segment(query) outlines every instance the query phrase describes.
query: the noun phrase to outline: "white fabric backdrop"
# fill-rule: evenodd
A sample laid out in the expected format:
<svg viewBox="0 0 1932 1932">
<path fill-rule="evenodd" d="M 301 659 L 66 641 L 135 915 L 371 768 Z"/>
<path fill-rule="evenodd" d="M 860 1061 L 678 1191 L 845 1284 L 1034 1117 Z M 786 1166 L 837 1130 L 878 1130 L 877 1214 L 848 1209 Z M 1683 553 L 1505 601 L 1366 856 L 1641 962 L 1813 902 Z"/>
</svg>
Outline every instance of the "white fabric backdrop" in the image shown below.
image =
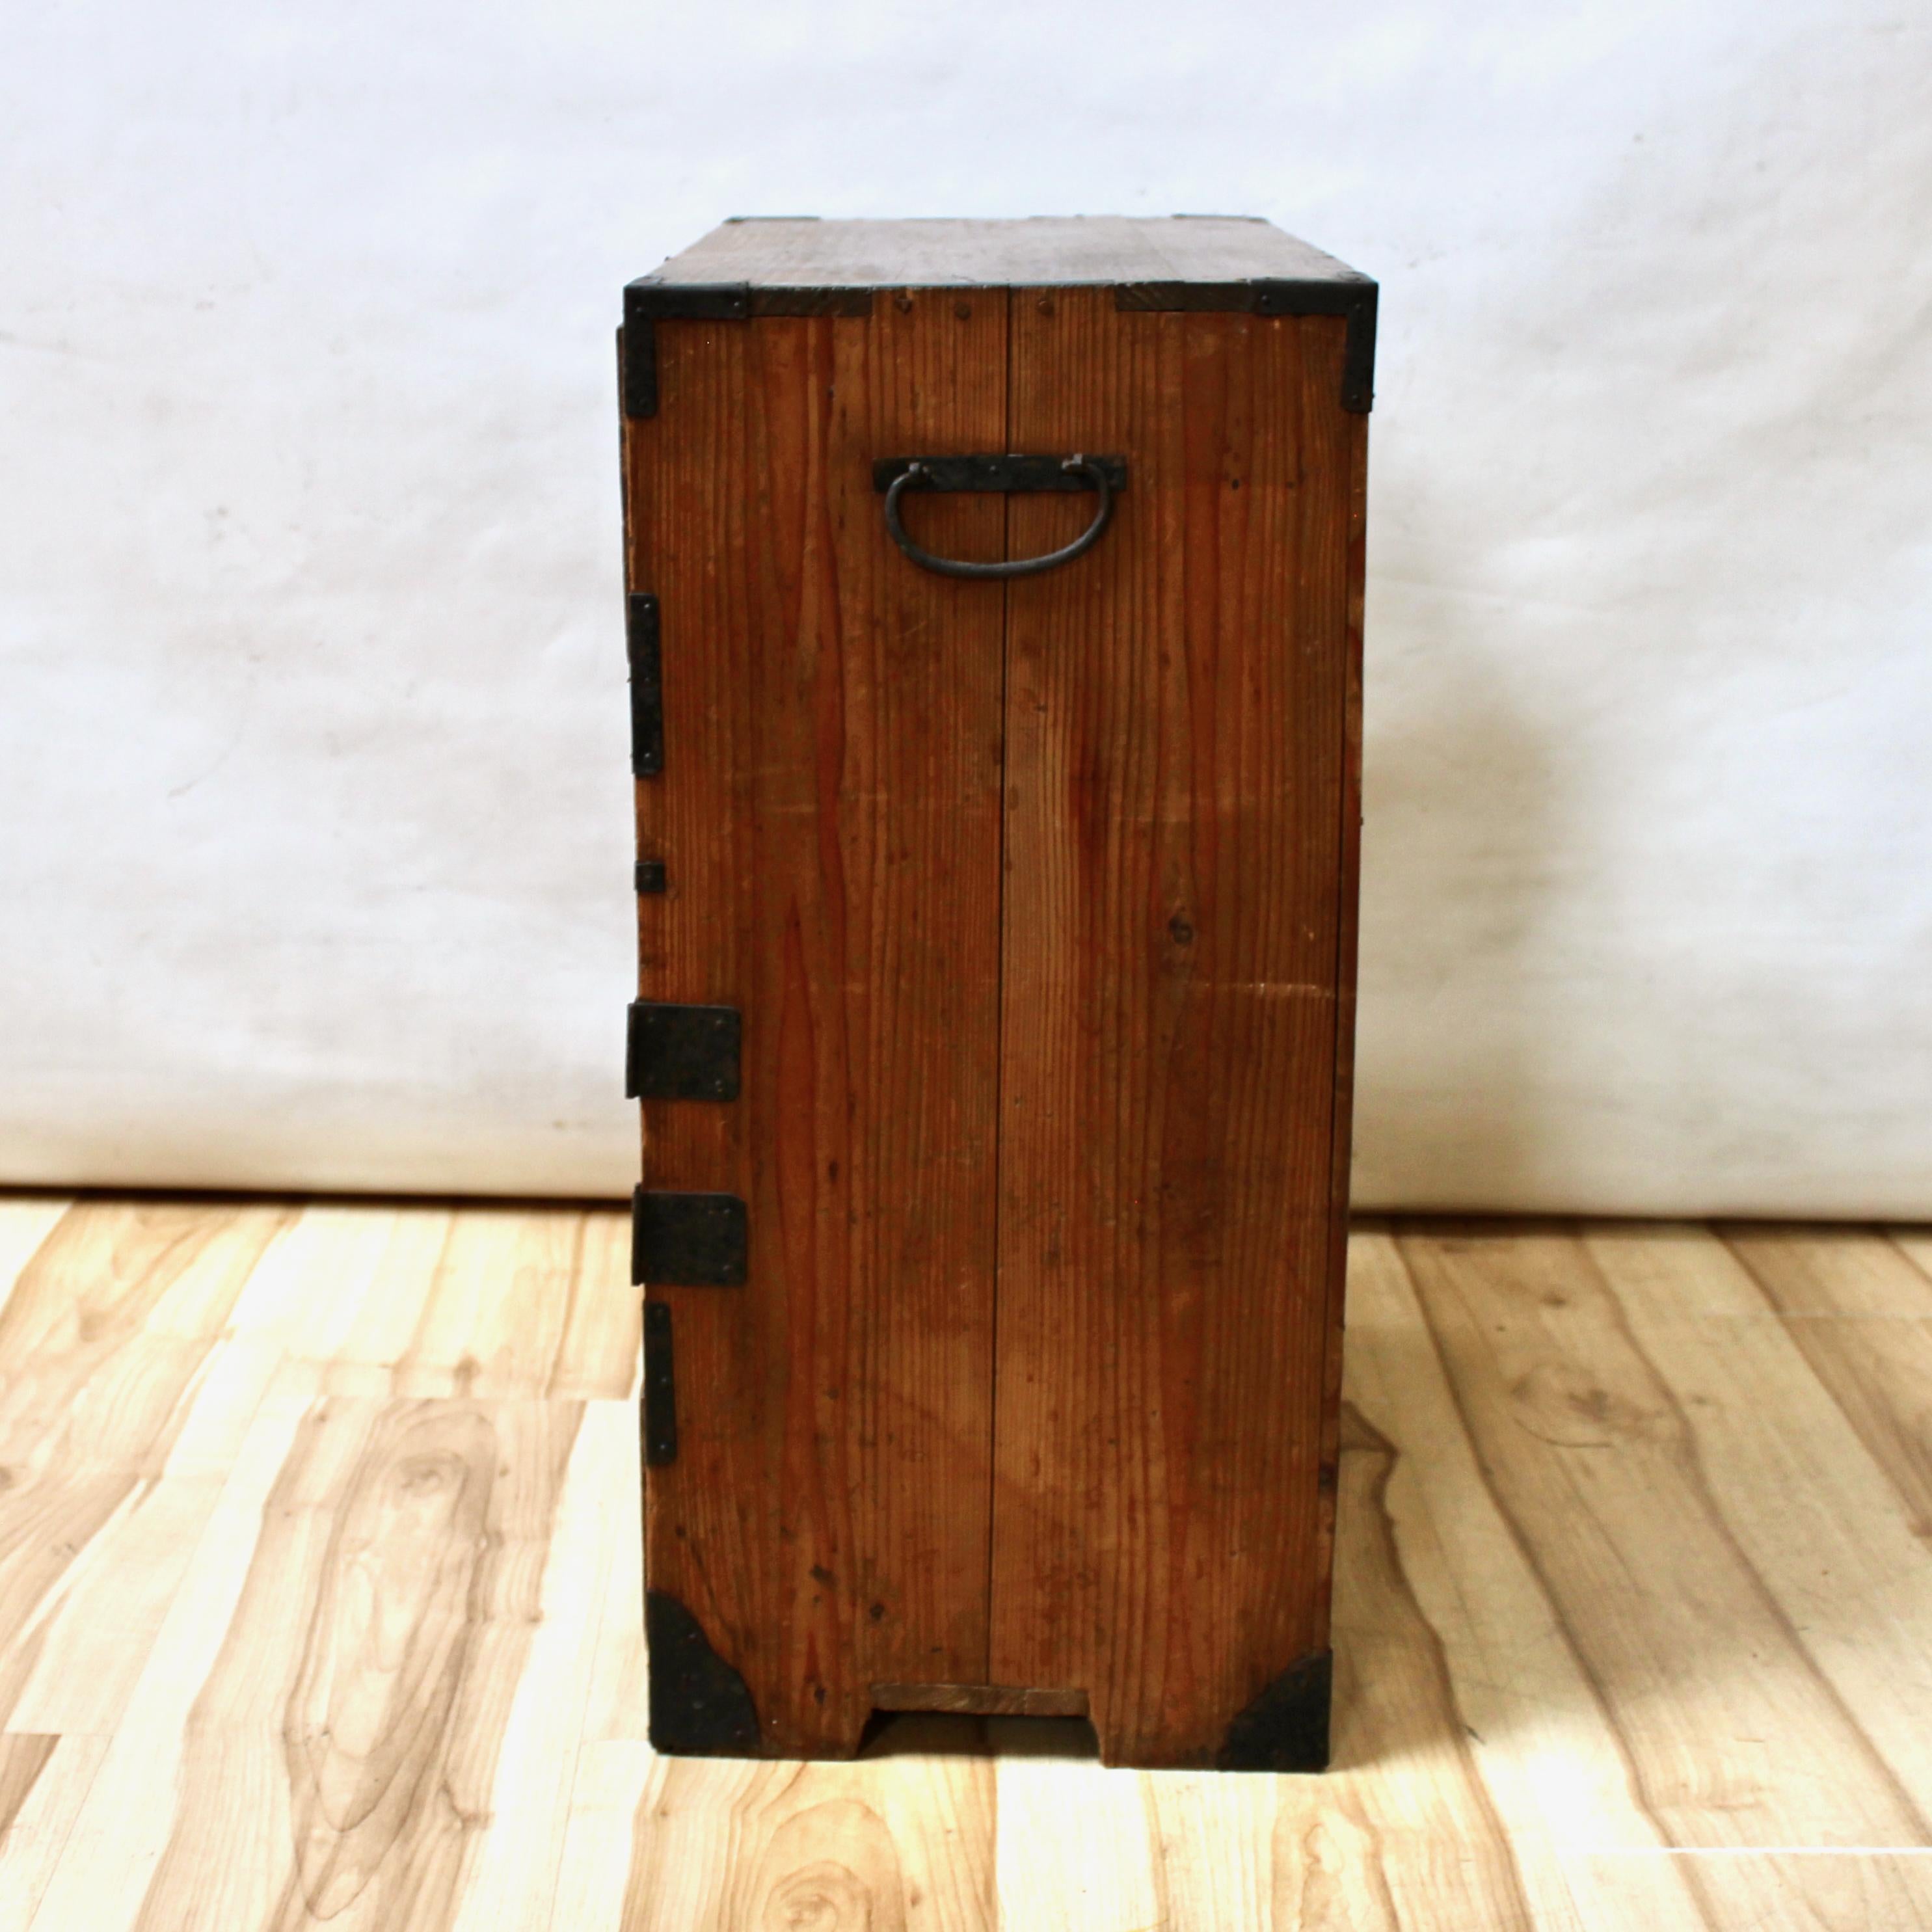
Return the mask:
<svg viewBox="0 0 1932 1932">
<path fill-rule="evenodd" d="M 0 1177 L 13 1180 L 622 1193 L 634 1169 L 632 1113 L 617 1092 L 631 920 L 611 340 L 620 286 L 730 213 L 1262 213 L 1381 278 L 1384 322 L 1372 449 L 1359 1197 L 1366 1204 L 1932 1214 L 1932 819 L 1926 773 L 1932 580 L 1932 73 L 1926 14 L 1871 0 L 1308 5 L 724 1 L 705 8 L 175 1 L 16 10 L 0 76 L 0 384 L 7 436 L 0 480 Z"/>
</svg>

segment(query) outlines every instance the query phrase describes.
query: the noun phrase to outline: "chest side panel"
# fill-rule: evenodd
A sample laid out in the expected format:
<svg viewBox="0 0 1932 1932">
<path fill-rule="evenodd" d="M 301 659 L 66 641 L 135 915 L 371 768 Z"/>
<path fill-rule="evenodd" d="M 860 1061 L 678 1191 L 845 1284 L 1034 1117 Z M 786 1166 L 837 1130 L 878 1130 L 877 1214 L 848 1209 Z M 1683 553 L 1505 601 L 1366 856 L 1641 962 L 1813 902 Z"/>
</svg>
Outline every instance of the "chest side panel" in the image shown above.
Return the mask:
<svg viewBox="0 0 1932 1932">
<path fill-rule="evenodd" d="M 1004 434 L 1007 297 L 998 290 L 877 298 L 872 315 L 657 322 L 658 414 L 626 425 L 629 586 L 658 598 L 664 741 L 662 773 L 638 782 L 638 854 L 664 886 L 638 899 L 640 998 L 736 1007 L 742 1017 L 738 1099 L 644 1102 L 646 1187 L 730 1192 L 747 1204 L 744 1285 L 646 1288 L 671 1311 L 676 1457 L 646 1471 L 648 1582 L 679 1600 L 752 1694 L 768 1750 L 838 1755 L 854 1748 L 875 1681 L 981 1681 L 986 1677 L 997 1074 L 1002 602 L 998 586 L 947 584 L 908 567 L 884 535 L 870 467 L 878 455 L 1000 447 Z M 1005 508 L 998 497 L 958 496 L 931 504 L 935 535 L 969 554 L 1000 554 Z"/>
<path fill-rule="evenodd" d="M 1324 1468 L 1331 1249 L 1352 580 L 1350 485 L 1360 425 L 1339 403 L 1346 326 L 1340 318 L 1120 312 L 1103 290 L 1013 292 L 1011 431 L 1016 448 L 1125 454 L 1131 478 L 1106 537 L 1076 565 L 1010 586 L 992 1669 L 996 1681 L 1084 1688 L 1110 1762 L 1213 1762 L 1232 1720 L 1285 1671 L 1324 1648 L 1330 1472 Z M 1075 533 L 1084 502 L 1038 496 L 1011 502 L 1010 554 L 1044 550 Z"/>
</svg>

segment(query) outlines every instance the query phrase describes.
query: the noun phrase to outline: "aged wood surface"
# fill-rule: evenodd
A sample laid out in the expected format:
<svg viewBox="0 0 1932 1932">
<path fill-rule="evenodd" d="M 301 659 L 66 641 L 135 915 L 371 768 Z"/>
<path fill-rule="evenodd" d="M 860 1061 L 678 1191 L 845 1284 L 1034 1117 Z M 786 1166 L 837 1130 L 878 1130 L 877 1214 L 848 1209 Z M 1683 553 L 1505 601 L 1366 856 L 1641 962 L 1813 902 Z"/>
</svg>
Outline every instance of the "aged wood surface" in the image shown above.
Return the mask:
<svg viewBox="0 0 1932 1932">
<path fill-rule="evenodd" d="M 660 598 L 665 716 L 664 771 L 638 784 L 639 854 L 667 866 L 668 892 L 639 899 L 640 992 L 652 999 L 734 1005 L 743 1013 L 742 1098 L 734 1102 L 650 1102 L 644 1106 L 646 1185 L 737 1192 L 749 1203 L 749 1286 L 654 1290 L 672 1309 L 680 1414 L 678 1460 L 651 1471 L 649 1535 L 653 1587 L 678 1597 L 748 1682 L 773 1748 L 835 1754 L 856 1746 L 874 1682 L 986 1682 L 998 994 L 1001 586 L 950 583 L 910 567 L 884 539 L 869 464 L 880 452 L 1004 446 L 1007 297 L 987 291 L 882 300 L 872 320 L 769 318 L 739 326 L 668 321 L 656 329 L 662 411 L 627 429 L 630 585 Z M 1004 500 L 951 495 L 916 506 L 922 539 L 967 556 L 1002 554 Z"/>
<path fill-rule="evenodd" d="M 1102 1769 L 1074 1719 L 901 1718 L 851 1763 L 662 1760 L 649 1750 L 635 1522 L 635 1312 L 616 1213 L 0 1201 L 0 1386 L 7 1406 L 2 1516 L 8 1711 L 0 1727 L 0 1932 L 381 1927 L 383 1932 L 760 1932 L 776 1925 L 1096 1932 L 1465 1932 L 1474 1927 L 1574 1932 L 1904 1932 L 1932 1924 L 1932 1570 L 1922 1477 L 1932 1398 L 1932 1244 L 1921 1234 L 1808 1228 L 1412 1222 L 1360 1229 L 1354 1239 L 1335 1599 L 1336 1768 L 1322 1778 Z"/>
<path fill-rule="evenodd" d="M 1018 291 L 1014 294 L 1012 431 L 1015 446 L 1124 454 L 1132 476 L 1106 540 L 1079 565 L 1010 586 L 992 1680 L 1084 1689 L 1110 1762 L 1210 1763 L 1230 1720 L 1281 1671 L 1326 1645 L 1322 1397 L 1330 1336 L 1330 1220 L 1351 603 L 1352 489 L 1360 424 L 1337 404 L 1341 321 L 1118 312 L 1103 292 Z M 1046 551 L 1078 529 L 1083 499 L 1017 496 L 1008 509 L 1010 554 Z"/>
<path fill-rule="evenodd" d="M 890 1712 L 927 1712 L 981 1715 L 1086 1718 L 1088 1714 L 1085 1693 L 1004 1685 L 899 1684 L 882 1683 L 871 1687 L 874 1709 Z"/>
<path fill-rule="evenodd" d="M 656 274 L 669 283 L 899 288 L 962 284 L 1020 285 L 1186 281 L 1229 282 L 1262 278 L 1330 280 L 1350 274 L 1341 262 L 1262 220 L 1211 216 L 1132 218 L 1090 216 L 1014 220 L 821 220 L 770 218 L 728 222 L 668 260 Z"/>
<path fill-rule="evenodd" d="M 1321 1466 L 1328 1470 L 1337 1466 L 1344 1353 L 1344 1316 L 1352 1168 L 1359 942 L 1359 894 L 1362 821 L 1364 640 L 1368 463 L 1367 421 L 1360 418 L 1352 427 L 1348 458 L 1346 626 L 1342 671 L 1342 744 L 1338 802 L 1340 851 L 1337 894 L 1335 1037 L 1336 1051 L 1330 1133 L 1325 1358 L 1323 1376 Z M 1333 1592 L 1335 1523 L 1332 1490 L 1324 1489 L 1317 1566 L 1324 1588 Z"/>
</svg>

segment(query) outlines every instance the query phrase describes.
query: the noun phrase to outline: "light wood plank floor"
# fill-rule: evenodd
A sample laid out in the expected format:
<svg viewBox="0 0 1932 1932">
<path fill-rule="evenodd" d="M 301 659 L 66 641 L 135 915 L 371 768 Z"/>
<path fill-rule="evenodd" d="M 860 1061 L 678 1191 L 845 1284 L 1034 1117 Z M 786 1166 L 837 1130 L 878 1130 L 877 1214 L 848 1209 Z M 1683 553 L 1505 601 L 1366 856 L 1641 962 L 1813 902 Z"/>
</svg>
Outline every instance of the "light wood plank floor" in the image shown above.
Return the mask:
<svg viewBox="0 0 1932 1932">
<path fill-rule="evenodd" d="M 1084 1758 L 1078 1725 L 902 1719 L 860 1763 L 821 1767 L 656 1760 L 645 1743 L 633 1408 L 638 1328 L 622 1215 L 605 1211 L 28 1198 L 0 1201 L 0 1932 L 281 1932 L 320 1924 L 343 1932 L 681 1932 L 1066 1928 L 1093 1932 L 1428 1929 L 1932 1928 L 1932 1236 L 1900 1231 L 1498 1223 L 1365 1226 L 1353 1242 L 1337 1616 L 1337 1768 L 1321 1779 L 1112 1772 Z"/>
</svg>

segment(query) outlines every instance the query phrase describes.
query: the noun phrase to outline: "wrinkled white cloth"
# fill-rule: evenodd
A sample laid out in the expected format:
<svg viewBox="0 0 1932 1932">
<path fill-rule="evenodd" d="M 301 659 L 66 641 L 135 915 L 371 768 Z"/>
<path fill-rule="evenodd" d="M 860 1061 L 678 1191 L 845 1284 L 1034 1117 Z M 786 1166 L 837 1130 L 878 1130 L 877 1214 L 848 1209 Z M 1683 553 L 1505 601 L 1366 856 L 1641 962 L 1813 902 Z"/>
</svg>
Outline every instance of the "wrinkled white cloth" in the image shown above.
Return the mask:
<svg viewBox="0 0 1932 1932">
<path fill-rule="evenodd" d="M 44 10 L 9 28 L 0 352 L 0 1177 L 8 1180 L 622 1194 L 635 1170 L 634 1118 L 619 1091 L 632 920 L 612 340 L 620 285 L 730 214 L 1260 213 L 1379 278 L 1384 290 L 1372 473 L 1358 1201 L 1365 1204 L 1918 1215 L 1932 1211 L 1932 888 L 1924 722 L 1932 713 L 1932 358 L 1927 33 L 1874 1 L 1713 0 L 1668 8 L 1189 6 L 851 5 L 354 10 L 183 0 L 158 10 Z"/>
</svg>

